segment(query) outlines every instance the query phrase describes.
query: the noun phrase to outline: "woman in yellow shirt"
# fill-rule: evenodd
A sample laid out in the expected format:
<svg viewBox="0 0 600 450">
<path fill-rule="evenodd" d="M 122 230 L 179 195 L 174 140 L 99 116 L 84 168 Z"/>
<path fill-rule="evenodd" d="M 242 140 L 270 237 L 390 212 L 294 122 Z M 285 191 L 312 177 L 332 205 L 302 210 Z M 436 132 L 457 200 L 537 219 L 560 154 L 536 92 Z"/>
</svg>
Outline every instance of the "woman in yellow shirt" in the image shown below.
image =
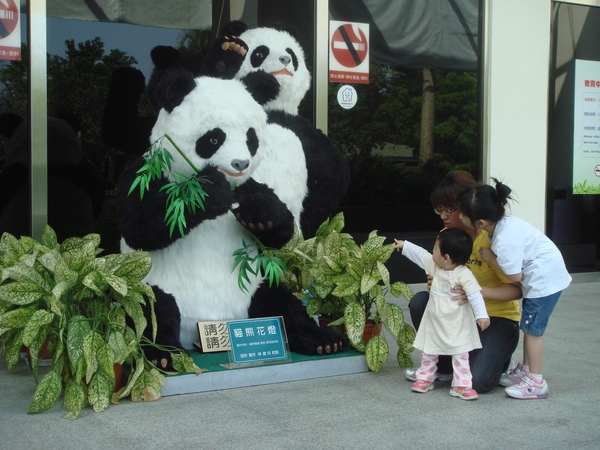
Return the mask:
<svg viewBox="0 0 600 450">
<path fill-rule="evenodd" d="M 473 249 L 471 257 L 467 263 L 482 288 L 482 293 L 490 320 L 490 326 L 484 331 L 479 330 L 482 348 L 469 352 L 470 365 L 473 378 L 473 388 L 479 393 L 489 392 L 499 383 L 501 375 L 508 367 L 511 357 L 519 342 L 519 324 L 520 316 L 518 299 L 522 296 L 521 287 L 507 278 L 491 264 L 481 260 L 480 247 L 490 247 L 486 232 L 466 227 L 460 219 L 459 201 L 460 195 L 478 183 L 468 172 L 457 170 L 448 173 L 434 189 L 430 198 L 435 211 L 441 218 L 445 228 L 462 228 L 473 237 Z M 429 291 L 417 292 L 408 304 L 414 328 L 418 329 L 429 298 Z M 450 357 L 441 356 L 438 365 L 438 379 L 451 379 L 452 373 Z M 456 294 L 455 301 L 466 302 L 466 296 L 459 286 L 451 290 Z M 414 369 L 406 369 L 405 374 L 408 379 L 412 380 L 414 376 Z"/>
</svg>

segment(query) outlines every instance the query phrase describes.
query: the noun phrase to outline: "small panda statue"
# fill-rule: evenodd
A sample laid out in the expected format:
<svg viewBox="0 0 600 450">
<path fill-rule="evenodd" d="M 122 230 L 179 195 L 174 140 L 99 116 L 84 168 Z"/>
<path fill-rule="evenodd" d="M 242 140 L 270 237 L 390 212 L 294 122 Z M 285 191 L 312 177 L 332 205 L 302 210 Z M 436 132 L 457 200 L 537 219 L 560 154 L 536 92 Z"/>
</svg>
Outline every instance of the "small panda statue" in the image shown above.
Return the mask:
<svg viewBox="0 0 600 450">
<path fill-rule="evenodd" d="M 161 109 L 152 131 L 151 140 L 155 141 L 168 134 L 197 169 L 207 195 L 204 208 L 186 216 L 185 237 L 175 231 L 171 236 L 164 221 L 167 195 L 161 188 L 172 180 L 167 173 L 159 180 L 154 180 L 141 200 L 139 194 L 127 194 L 145 158 L 141 157 L 123 171 L 116 193 L 117 212 L 123 250 L 140 249 L 149 252 L 153 262 L 152 268 L 145 280 L 156 293 L 157 343 L 189 350 L 198 339 L 197 322 L 204 320 L 230 320 L 252 317 L 283 316 L 291 350 L 307 354 L 314 354 L 341 350 L 340 337 L 326 329 L 319 328 L 285 286 L 270 287 L 260 275 L 249 278 L 246 291 L 239 289 L 237 271 L 231 272 L 234 264 L 233 252 L 242 246 L 243 241 L 252 242 L 252 235 L 236 220 L 235 211 L 243 207 L 245 218 L 258 226 L 254 232 L 266 246 L 282 246 L 293 234 L 293 218 L 291 212 L 269 187 L 251 178 L 252 173 L 261 164 L 263 143 L 268 125 L 266 113 L 239 81 L 194 76 L 181 67 L 164 73 L 154 92 L 155 98 Z M 161 142 L 174 157 L 171 170 L 189 176 L 195 172 L 167 140 Z M 147 356 L 166 368 L 170 363 L 167 353 L 149 347 Z"/>
<path fill-rule="evenodd" d="M 244 31 L 239 37 L 248 50 L 235 77 L 244 80 L 249 89 L 268 114 L 270 129 L 267 137 L 264 163 L 260 165 L 254 175 L 255 179 L 269 185 L 293 213 L 305 238 L 314 236 L 319 226 L 335 212 L 346 193 L 349 182 L 349 168 L 346 160 L 330 139 L 306 119 L 298 115 L 299 106 L 310 86 L 311 78 L 305 62 L 304 52 L 296 40 L 289 33 L 271 28 L 257 28 Z M 272 94 L 268 79 L 277 86 L 276 95 Z M 262 77 L 252 76 L 261 73 Z"/>
</svg>

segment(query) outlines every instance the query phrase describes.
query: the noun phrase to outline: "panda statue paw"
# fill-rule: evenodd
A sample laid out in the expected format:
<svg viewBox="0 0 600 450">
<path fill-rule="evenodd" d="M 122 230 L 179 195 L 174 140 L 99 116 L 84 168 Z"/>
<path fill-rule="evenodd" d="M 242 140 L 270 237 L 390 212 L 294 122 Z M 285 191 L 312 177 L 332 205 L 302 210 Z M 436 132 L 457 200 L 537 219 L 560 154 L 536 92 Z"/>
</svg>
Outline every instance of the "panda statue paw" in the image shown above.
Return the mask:
<svg viewBox="0 0 600 450">
<path fill-rule="evenodd" d="M 238 222 L 260 239 L 265 246 L 279 248 L 292 238 L 294 231 L 294 219 L 292 214 L 284 203 L 274 193 L 271 189 L 264 185 L 256 183 L 253 179 L 249 181 L 235 190 L 238 206 L 233 211 Z"/>
<path fill-rule="evenodd" d="M 223 51 L 232 51 L 242 56 L 245 56 L 247 52 L 247 46 L 240 39 L 235 37 L 224 36 L 221 38 L 221 42 L 220 46 Z"/>
<path fill-rule="evenodd" d="M 228 35 L 225 35 L 218 38 L 210 50 L 204 63 L 203 74 L 206 75 L 223 79 L 232 79 L 238 71 L 242 64 L 248 51 L 248 48 L 244 41 L 237 37 Z"/>
<path fill-rule="evenodd" d="M 297 353 L 316 356 L 317 355 L 326 355 L 339 353 L 343 351 L 343 341 L 341 337 L 331 329 L 324 327 L 316 327 L 309 333 L 304 333 L 289 338 L 290 346 L 290 350 Z"/>
</svg>

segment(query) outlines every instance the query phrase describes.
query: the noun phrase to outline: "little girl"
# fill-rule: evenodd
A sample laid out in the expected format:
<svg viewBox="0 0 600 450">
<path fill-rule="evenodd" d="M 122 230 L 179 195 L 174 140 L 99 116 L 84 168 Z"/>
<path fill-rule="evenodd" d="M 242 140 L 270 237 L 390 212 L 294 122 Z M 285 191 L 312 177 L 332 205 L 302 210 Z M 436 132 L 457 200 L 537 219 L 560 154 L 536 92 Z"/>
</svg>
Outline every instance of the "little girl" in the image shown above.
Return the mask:
<svg viewBox="0 0 600 450">
<path fill-rule="evenodd" d="M 395 239 L 395 248 L 433 277 L 430 293 L 430 297 L 413 345 L 422 352 L 421 364 L 416 373 L 416 382 L 411 386 L 411 391 L 423 393 L 433 389 L 439 355 L 452 355 L 453 377 L 450 394 L 465 400 L 472 400 L 478 398 L 478 394 L 472 387 L 472 377 L 469 364 L 469 351 L 482 347 L 476 327 L 476 322 L 483 331 L 489 326 L 490 322 L 481 293 L 481 288 L 469 268 L 465 266 L 472 252 L 472 239 L 464 230 L 453 228 L 443 230 L 437 238 L 432 254 L 408 241 Z M 471 307 L 461 306 L 451 299 L 455 295 L 449 290 L 460 284 L 467 295 Z"/>
<path fill-rule="evenodd" d="M 491 244 L 491 248 L 481 248 L 482 259 L 498 267 L 510 280 L 521 283 L 523 292 L 522 313 L 520 327 L 523 332 L 523 363 L 517 366 L 511 374 L 502 378 L 500 383 L 506 386 L 505 392 L 508 396 L 519 399 L 538 399 L 548 397 L 548 386 L 542 375 L 543 335 L 548 323 L 549 318 L 563 290 L 569 286 L 571 278 L 566 269 L 561 253 L 551 240 L 540 231 L 529 223 L 510 215 L 505 215 L 505 206 L 510 198 L 511 189 L 493 177 L 496 186 L 484 185 L 477 186 L 464 193 L 460 200 L 461 219 L 465 225 L 487 231 Z"/>
</svg>

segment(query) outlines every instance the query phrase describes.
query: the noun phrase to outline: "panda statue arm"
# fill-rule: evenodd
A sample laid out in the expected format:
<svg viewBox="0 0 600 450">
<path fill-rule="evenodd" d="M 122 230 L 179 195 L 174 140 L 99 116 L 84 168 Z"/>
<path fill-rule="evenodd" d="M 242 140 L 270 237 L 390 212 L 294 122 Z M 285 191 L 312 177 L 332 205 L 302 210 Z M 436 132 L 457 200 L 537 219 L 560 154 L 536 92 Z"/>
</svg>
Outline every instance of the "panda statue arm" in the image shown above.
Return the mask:
<svg viewBox="0 0 600 450">
<path fill-rule="evenodd" d="M 294 231 L 294 219 L 292 214 L 285 204 L 280 200 L 271 188 L 251 178 L 243 184 L 237 187 L 234 192 L 239 205 L 234 211 L 237 220 L 259 238 L 262 244 L 267 247 L 280 248 L 292 238 Z"/>
<path fill-rule="evenodd" d="M 128 195 L 130 187 L 135 179 L 137 170 L 144 164 L 144 160 L 140 157 L 126 169 L 121 178 L 115 194 L 115 198 L 120 232 L 127 245 L 131 248 L 152 251 L 167 247 L 176 240 L 183 238 L 176 226 L 171 236 L 167 225 L 164 220 L 167 207 L 167 193 L 159 190 L 170 181 L 165 177 L 159 180 L 153 180 L 141 200 L 137 190 Z M 185 234 L 205 220 L 210 220 L 227 213 L 231 209 L 234 199 L 230 186 L 222 173 L 212 166 L 208 166 L 200 172 L 200 176 L 205 180 L 201 185 L 208 195 L 204 202 L 205 209 L 197 208 L 196 214 L 192 215 L 186 211 L 185 217 L 186 221 Z"/>
<path fill-rule="evenodd" d="M 345 195 L 349 184 L 350 173 L 347 161 L 330 139 L 305 118 L 280 111 L 271 111 L 269 115 L 269 121 L 289 129 L 296 134 L 301 141 L 306 160 L 308 177 L 307 183 L 308 193 L 303 203 L 303 211 L 300 218 L 301 229 L 305 237 L 314 236 L 319 227 L 327 218 L 333 214 Z"/>
</svg>

